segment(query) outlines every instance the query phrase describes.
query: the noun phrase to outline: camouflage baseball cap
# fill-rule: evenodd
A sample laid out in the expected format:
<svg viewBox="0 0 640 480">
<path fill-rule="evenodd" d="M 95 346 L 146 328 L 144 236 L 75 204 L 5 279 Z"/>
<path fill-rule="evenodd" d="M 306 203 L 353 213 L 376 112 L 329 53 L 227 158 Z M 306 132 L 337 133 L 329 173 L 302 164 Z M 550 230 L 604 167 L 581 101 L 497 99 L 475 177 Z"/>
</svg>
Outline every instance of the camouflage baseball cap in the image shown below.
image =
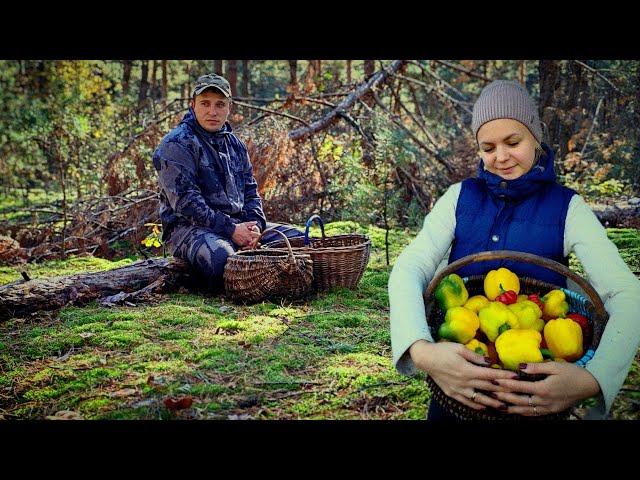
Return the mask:
<svg viewBox="0 0 640 480">
<path fill-rule="evenodd" d="M 222 92 L 227 98 L 231 98 L 231 91 L 229 82 L 221 76 L 216 74 L 207 74 L 202 76 L 200 76 L 197 80 L 192 94 L 192 98 L 198 95 L 208 88 L 216 88 Z"/>
</svg>

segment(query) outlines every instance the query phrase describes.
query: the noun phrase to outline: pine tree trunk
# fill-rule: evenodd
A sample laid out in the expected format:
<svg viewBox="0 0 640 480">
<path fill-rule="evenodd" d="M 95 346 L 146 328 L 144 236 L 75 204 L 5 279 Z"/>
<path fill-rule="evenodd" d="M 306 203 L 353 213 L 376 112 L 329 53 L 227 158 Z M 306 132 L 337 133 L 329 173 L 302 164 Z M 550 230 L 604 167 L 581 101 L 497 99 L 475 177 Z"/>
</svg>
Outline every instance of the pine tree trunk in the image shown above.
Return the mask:
<svg viewBox="0 0 640 480">
<path fill-rule="evenodd" d="M 148 77 L 149 71 L 149 61 L 145 60 L 143 62 L 142 60 L 141 77 L 139 90 L 138 101 L 138 107 L 140 108 L 146 100 L 148 95 L 149 83 Z"/>
<path fill-rule="evenodd" d="M 168 89 L 167 66 L 167 60 L 162 60 L 162 92 L 163 106 L 166 106 L 168 97 Z"/>
<path fill-rule="evenodd" d="M 296 94 L 298 90 L 297 69 L 297 60 L 289 60 L 290 79 L 289 83 L 290 87 L 290 94 Z"/>
<path fill-rule="evenodd" d="M 232 96 L 237 96 L 237 60 L 227 60 L 227 67 L 226 78 L 229 82 L 231 89 Z"/>
<path fill-rule="evenodd" d="M 157 94 L 158 90 L 157 83 L 157 73 L 158 61 L 153 59 L 152 64 L 152 75 L 150 93 L 150 97 L 153 99 L 157 99 Z"/>
<path fill-rule="evenodd" d="M 131 73 L 133 61 L 129 60 L 123 60 L 123 95 L 126 96 L 129 92 Z"/>
<path fill-rule="evenodd" d="M 248 68 L 249 61 L 247 60 L 242 60 L 242 96 L 247 97 L 249 96 L 249 66 Z"/>
<path fill-rule="evenodd" d="M 363 163 L 366 167 L 371 168 L 375 165 L 375 148 L 374 144 L 375 140 L 375 133 L 371 127 L 367 124 L 363 130 L 365 134 L 366 140 L 363 144 Z M 365 79 L 371 77 L 375 72 L 375 60 L 364 60 L 364 71 Z M 371 108 L 373 108 L 375 101 L 371 93 L 368 93 L 362 97 L 363 102 Z"/>
</svg>

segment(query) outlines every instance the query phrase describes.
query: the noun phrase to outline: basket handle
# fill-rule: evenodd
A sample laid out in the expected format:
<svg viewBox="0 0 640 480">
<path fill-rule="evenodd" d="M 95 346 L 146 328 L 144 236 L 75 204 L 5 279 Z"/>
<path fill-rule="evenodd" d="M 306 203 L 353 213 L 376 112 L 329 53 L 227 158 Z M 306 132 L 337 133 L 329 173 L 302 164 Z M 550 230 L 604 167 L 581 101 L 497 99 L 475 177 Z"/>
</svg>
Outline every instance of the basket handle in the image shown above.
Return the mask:
<svg viewBox="0 0 640 480">
<path fill-rule="evenodd" d="M 582 288 L 584 292 L 588 295 L 594 306 L 596 313 L 606 319 L 608 315 L 600 297 L 593 287 L 584 279 L 559 262 L 543 257 L 528 253 L 508 250 L 498 250 L 480 252 L 463 257 L 451 263 L 437 274 L 432 280 L 425 291 L 423 295 L 426 305 L 432 293 L 443 278 L 448 275 L 469 264 L 493 260 L 508 259 L 530 263 L 547 268 L 572 280 Z"/>
<path fill-rule="evenodd" d="M 295 259 L 293 251 L 291 245 L 287 236 L 283 233 L 275 228 L 270 228 L 265 230 L 261 233 L 261 234 L 259 238 L 260 240 L 266 233 L 270 232 L 274 232 L 280 235 L 284 238 L 287 248 L 289 252 L 289 259 L 291 263 L 295 263 Z"/>
<path fill-rule="evenodd" d="M 325 239 L 324 224 L 320 216 L 316 214 L 314 214 L 307 220 L 306 224 L 304 240 L 304 244 L 305 246 L 309 245 L 310 241 L 309 240 L 309 231 L 310 227 L 314 220 L 317 220 L 321 228 L 322 238 Z"/>
</svg>

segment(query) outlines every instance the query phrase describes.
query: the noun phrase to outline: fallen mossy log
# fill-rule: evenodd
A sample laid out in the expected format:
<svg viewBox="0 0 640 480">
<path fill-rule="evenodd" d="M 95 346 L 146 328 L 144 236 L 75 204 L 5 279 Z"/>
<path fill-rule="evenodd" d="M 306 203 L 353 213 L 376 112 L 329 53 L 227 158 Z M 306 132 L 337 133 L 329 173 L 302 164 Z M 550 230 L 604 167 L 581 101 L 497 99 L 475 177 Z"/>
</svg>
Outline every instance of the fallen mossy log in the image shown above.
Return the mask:
<svg viewBox="0 0 640 480">
<path fill-rule="evenodd" d="M 626 226 L 631 220 L 640 218 L 640 199 L 636 198 L 632 198 L 631 200 L 618 202 L 611 205 L 602 205 L 598 204 L 590 205 L 596 216 L 603 226 L 608 227 Z"/>
<path fill-rule="evenodd" d="M 15 317 L 23 317 L 38 311 L 58 309 L 68 305 L 81 305 L 106 296 L 115 296 L 108 304 L 114 304 L 114 299 L 131 297 L 118 294 L 142 291 L 143 294 L 167 292 L 193 283 L 193 274 L 186 262 L 175 258 L 151 258 L 110 270 L 65 276 L 15 281 L 0 287 L 0 322 Z"/>
</svg>

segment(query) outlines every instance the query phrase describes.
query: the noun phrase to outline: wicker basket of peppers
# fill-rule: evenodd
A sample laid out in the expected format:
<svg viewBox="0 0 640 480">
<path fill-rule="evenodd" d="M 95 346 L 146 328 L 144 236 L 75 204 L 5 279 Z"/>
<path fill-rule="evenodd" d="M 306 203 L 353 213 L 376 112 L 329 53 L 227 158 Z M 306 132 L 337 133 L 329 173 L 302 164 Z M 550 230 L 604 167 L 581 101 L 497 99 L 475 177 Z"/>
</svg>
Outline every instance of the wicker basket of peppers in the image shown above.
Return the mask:
<svg viewBox="0 0 640 480">
<path fill-rule="evenodd" d="M 546 375 L 532 375 L 518 371 L 519 364 L 552 360 L 574 362 L 582 367 L 593 357 L 608 319 L 608 315 L 598 294 L 588 282 L 562 264 L 540 256 L 521 252 L 504 250 L 481 252 L 461 258 L 451 263 L 433 278 L 424 293 L 426 316 L 430 331 L 435 341 L 452 341 L 464 344 L 468 348 L 491 359 L 492 367 L 517 371 L 522 380 L 541 381 Z M 503 267 L 484 274 L 462 278 L 454 272 L 471 263 L 504 259 L 530 263 L 547 268 L 573 280 L 589 298 L 577 292 L 529 277 L 520 277 Z M 548 420 L 565 419 L 570 416 L 571 408 L 559 413 L 530 417 L 504 413 L 495 409 L 475 410 L 446 395 L 431 378 L 426 378 L 433 397 L 447 410 L 458 418 L 466 420 Z"/>
</svg>

